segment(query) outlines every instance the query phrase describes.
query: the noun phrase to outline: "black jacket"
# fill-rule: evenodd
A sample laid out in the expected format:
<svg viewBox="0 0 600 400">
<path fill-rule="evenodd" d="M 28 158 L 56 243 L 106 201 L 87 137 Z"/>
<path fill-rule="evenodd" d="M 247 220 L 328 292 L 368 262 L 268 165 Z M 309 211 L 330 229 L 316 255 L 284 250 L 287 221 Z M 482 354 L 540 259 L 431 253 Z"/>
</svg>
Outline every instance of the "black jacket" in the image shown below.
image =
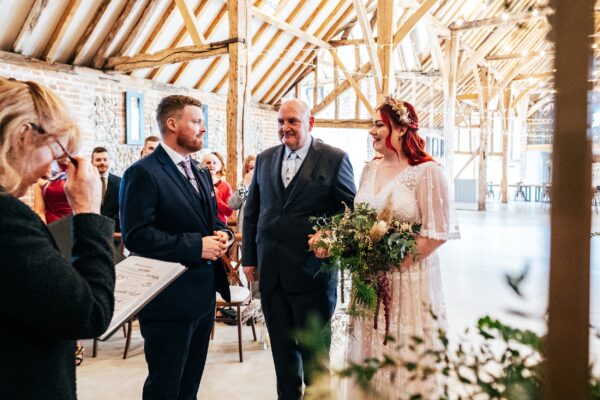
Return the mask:
<svg viewBox="0 0 600 400">
<path fill-rule="evenodd" d="M 105 332 L 113 315 L 115 275 L 112 254 L 112 240 L 113 222 L 108 218 L 95 214 L 78 214 L 72 218 L 74 243 L 72 262 L 65 260 L 61 255 L 52 236 L 40 219 L 27 205 L 0 189 L 0 316 L 2 323 L 0 336 L 0 399 L 40 399 L 48 400 L 76 398 L 74 353 L 76 339 L 95 337 Z"/>
<path fill-rule="evenodd" d="M 343 202 L 352 207 L 356 190 L 354 182 L 352 168 L 347 154 L 341 150 L 323 143 L 314 139 L 300 169 L 287 188 L 282 185 L 281 168 L 285 149 L 282 144 L 268 149 L 258 155 L 255 170 L 244 210 L 243 239 L 243 257 L 244 265 L 259 267 L 260 292 L 267 293 L 274 289 L 279 281 L 285 291 L 296 293 L 308 292 L 327 288 L 335 278 L 334 274 L 319 273 L 323 260 L 316 258 L 308 248 L 308 235 L 314 232 L 309 217 L 314 216 L 329 216 L 342 212 L 344 208 Z"/>
<path fill-rule="evenodd" d="M 195 319 L 211 308 L 215 298 L 215 290 L 219 291 L 224 299 L 229 299 L 229 287 L 224 268 L 220 262 L 213 262 L 202 259 L 202 237 L 212 235 L 214 231 L 227 229 L 226 225 L 217 218 L 217 207 L 211 177 L 207 169 L 200 171 L 193 167 L 195 177 L 200 186 L 200 193 L 196 191 L 179 170 L 160 144 L 153 153 L 139 160 L 126 170 L 122 179 L 120 194 L 120 211 L 123 239 L 127 248 L 134 253 L 146 257 L 166 261 L 180 263 L 189 268 L 142 310 L 139 316 L 150 319 Z"/>
<path fill-rule="evenodd" d="M 107 188 L 101 207 L 101 214 L 110 218 L 115 221 L 115 231 L 120 233 L 119 206 L 119 190 L 121 182 L 121 177 L 109 173 L 107 183 Z"/>
</svg>

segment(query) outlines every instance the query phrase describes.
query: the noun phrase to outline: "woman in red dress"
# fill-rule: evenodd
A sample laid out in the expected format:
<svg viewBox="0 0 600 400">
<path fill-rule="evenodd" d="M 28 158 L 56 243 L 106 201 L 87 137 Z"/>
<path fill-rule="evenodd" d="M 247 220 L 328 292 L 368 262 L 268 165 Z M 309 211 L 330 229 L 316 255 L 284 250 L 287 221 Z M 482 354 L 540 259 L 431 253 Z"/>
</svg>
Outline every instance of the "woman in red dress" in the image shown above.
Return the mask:
<svg viewBox="0 0 600 400">
<path fill-rule="evenodd" d="M 67 177 L 67 170 L 69 161 L 66 156 L 56 161 L 59 169 L 50 180 L 40 179 L 34 187 L 34 210 L 44 222 L 48 224 L 62 218 L 73 214 L 72 209 L 67 199 L 64 189 Z"/>
<path fill-rule="evenodd" d="M 232 192 L 231 186 L 226 182 L 225 177 L 224 161 L 222 156 L 218 152 L 206 153 L 202 158 L 202 161 L 208 168 L 212 176 L 218 209 L 218 218 L 227 224 L 227 218 L 233 214 L 233 209 L 229 206 L 228 201 L 231 196 Z"/>
</svg>

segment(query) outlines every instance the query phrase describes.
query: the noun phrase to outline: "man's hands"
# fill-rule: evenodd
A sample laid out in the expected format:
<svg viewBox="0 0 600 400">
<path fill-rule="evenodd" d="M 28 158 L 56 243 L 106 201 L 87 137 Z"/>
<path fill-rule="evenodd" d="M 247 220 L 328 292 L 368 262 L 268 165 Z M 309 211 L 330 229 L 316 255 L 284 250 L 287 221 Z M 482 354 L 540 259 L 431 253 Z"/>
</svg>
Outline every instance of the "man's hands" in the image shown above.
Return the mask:
<svg viewBox="0 0 600 400">
<path fill-rule="evenodd" d="M 245 266 L 244 269 L 244 274 L 245 274 L 248 281 L 248 282 L 252 283 L 258 280 L 258 277 L 257 270 L 256 266 Z"/>
<path fill-rule="evenodd" d="M 215 231 L 213 236 L 206 236 L 202 238 L 202 259 L 215 260 L 225 254 L 228 248 L 229 237 L 227 233 L 222 231 Z"/>
</svg>

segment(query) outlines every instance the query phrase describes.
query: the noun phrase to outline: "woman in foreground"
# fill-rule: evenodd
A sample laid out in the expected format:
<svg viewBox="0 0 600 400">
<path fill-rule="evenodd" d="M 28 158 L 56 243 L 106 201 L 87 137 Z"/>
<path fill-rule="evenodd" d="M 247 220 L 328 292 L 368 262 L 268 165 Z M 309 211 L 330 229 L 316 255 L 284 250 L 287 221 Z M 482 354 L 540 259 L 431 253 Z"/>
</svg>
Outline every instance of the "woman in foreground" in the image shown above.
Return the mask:
<svg viewBox="0 0 600 400">
<path fill-rule="evenodd" d="M 0 78 L 0 222 L 0 317 L 3 323 L 0 337 L 0 392 L 0 399 L 76 399 L 74 354 L 76 339 L 96 337 L 106 330 L 113 314 L 115 276 L 112 255 L 112 233 L 114 228 L 112 220 L 100 215 L 100 181 L 97 170 L 84 158 L 71 156 L 69 150 L 76 148 L 79 140 L 79 131 L 60 100 L 46 88 L 35 83 Z M 52 236 L 38 215 L 28 206 L 19 200 L 38 179 L 47 174 L 52 162 L 64 156 L 69 156 L 68 177 L 65 190 L 74 215 L 72 221 L 73 237 L 72 260 L 63 258 Z"/>
</svg>

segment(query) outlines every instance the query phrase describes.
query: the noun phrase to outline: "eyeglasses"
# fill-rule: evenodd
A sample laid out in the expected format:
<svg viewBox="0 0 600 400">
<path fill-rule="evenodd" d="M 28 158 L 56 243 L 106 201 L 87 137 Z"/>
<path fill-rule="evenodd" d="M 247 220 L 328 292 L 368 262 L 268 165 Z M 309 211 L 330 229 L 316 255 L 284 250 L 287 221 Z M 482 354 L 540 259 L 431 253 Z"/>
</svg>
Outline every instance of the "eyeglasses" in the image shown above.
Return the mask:
<svg viewBox="0 0 600 400">
<path fill-rule="evenodd" d="M 57 138 L 55 142 L 60 148 L 75 167 L 78 167 L 78 163 L 76 159 L 74 157 L 62 144 Z M 34 123 L 30 123 L 27 124 L 29 124 L 31 128 L 40 134 L 47 134 L 47 131 L 42 127 Z M 61 157 L 58 158 L 62 158 L 62 155 Z"/>
</svg>

